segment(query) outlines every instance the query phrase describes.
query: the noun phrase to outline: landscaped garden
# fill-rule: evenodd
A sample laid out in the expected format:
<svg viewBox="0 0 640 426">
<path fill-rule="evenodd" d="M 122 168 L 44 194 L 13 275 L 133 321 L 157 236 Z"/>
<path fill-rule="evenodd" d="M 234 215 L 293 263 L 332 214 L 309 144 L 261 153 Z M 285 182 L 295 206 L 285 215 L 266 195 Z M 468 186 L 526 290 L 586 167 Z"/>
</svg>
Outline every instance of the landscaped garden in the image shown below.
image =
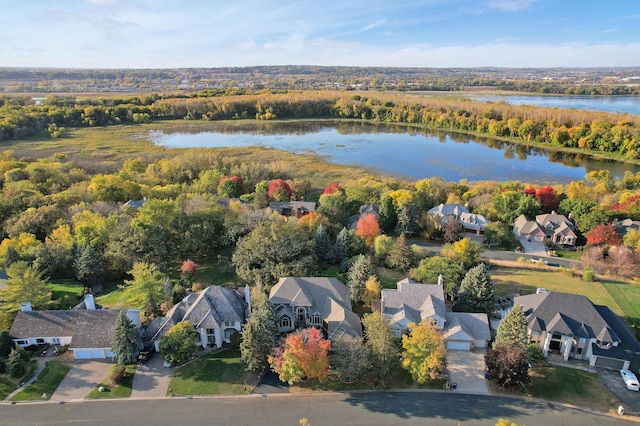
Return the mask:
<svg viewBox="0 0 640 426">
<path fill-rule="evenodd" d="M 56 359 L 48 362 L 45 368 L 41 371 L 36 380 L 33 384 L 28 386 L 11 399 L 13 401 L 23 401 L 42 400 L 42 396 L 46 394 L 46 399 L 50 398 L 53 393 L 71 368 L 68 364 Z"/>
</svg>

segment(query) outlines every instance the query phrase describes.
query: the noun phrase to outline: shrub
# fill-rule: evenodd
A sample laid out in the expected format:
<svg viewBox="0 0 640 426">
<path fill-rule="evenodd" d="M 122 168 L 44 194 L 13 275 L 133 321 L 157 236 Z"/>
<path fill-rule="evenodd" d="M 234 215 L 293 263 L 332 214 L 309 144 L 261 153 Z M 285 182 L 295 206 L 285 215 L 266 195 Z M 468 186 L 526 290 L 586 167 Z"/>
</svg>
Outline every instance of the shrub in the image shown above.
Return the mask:
<svg viewBox="0 0 640 426">
<path fill-rule="evenodd" d="M 242 334 L 238 332 L 234 332 L 230 337 L 230 349 L 233 350 L 237 350 L 240 348 L 240 344 L 242 339 Z"/>
<path fill-rule="evenodd" d="M 517 263 L 521 264 L 525 263 L 525 258 L 522 256 L 521 256 L 517 259 Z"/>
<path fill-rule="evenodd" d="M 117 385 L 121 383 L 126 376 L 126 370 L 124 365 L 117 365 L 112 369 L 110 377 L 110 381 L 112 385 Z"/>
<path fill-rule="evenodd" d="M 585 268 L 584 273 L 583 271 L 582 279 L 587 282 L 592 282 L 596 280 L 596 275 L 594 271 L 590 268 Z"/>
<path fill-rule="evenodd" d="M 543 360 L 543 355 L 542 351 L 538 345 L 534 343 L 530 343 L 527 347 L 526 349 L 528 357 L 528 360 L 533 363 L 539 362 Z"/>
<path fill-rule="evenodd" d="M 6 364 L 4 360 L 0 359 L 0 374 L 5 374 L 6 372 Z"/>
</svg>

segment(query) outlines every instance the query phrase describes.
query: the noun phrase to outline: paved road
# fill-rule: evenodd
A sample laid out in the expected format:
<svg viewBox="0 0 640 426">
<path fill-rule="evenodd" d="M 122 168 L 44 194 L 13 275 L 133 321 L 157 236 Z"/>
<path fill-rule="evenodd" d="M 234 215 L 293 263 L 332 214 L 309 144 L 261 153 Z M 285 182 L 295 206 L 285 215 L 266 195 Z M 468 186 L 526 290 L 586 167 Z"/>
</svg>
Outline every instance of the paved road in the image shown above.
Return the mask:
<svg viewBox="0 0 640 426">
<path fill-rule="evenodd" d="M 114 425 L 206 425 L 285 425 L 298 426 L 301 418 L 306 418 L 311 426 L 334 425 L 462 425 L 466 426 L 485 425 L 493 426 L 500 417 L 509 419 L 517 424 L 536 425 L 595 425 L 602 426 L 630 424 L 622 418 L 611 417 L 547 403 L 512 398 L 427 392 L 373 392 L 369 393 L 289 395 L 285 396 L 250 396 L 192 399 L 182 399 L 99 401 L 87 401 L 79 403 L 53 404 L 49 403 L 33 404 L 0 405 L 3 426 L 22 425 L 57 425 L 61 424 Z"/>
</svg>

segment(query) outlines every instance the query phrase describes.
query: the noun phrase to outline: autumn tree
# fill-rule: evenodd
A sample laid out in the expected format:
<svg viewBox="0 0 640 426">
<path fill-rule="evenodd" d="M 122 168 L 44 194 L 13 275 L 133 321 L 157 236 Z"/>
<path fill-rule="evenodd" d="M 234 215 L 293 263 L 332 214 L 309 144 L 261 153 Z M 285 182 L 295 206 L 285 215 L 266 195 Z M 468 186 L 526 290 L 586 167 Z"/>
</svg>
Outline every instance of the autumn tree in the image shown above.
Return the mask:
<svg viewBox="0 0 640 426">
<path fill-rule="evenodd" d="M 323 338 L 319 330 L 314 327 L 294 331 L 288 336 L 280 346 L 278 346 L 268 358 L 269 363 L 274 372 L 278 374 L 280 379 L 292 385 L 305 378 L 310 379 L 317 379 L 321 382 L 325 382 L 328 378 L 329 364 L 328 352 L 332 344 Z"/>
<path fill-rule="evenodd" d="M 530 382 L 528 356 L 526 350 L 503 344 L 496 344 L 493 349 L 489 349 L 485 355 L 485 364 L 487 373 L 487 379 L 496 383 L 499 387 L 503 389 L 507 387 L 524 389 Z"/>
<path fill-rule="evenodd" d="M 383 381 L 387 376 L 394 362 L 398 361 L 398 350 L 395 341 L 395 335 L 388 322 L 379 311 L 364 316 L 362 321 L 364 332 L 367 351 L 367 356 L 373 373 L 378 381 Z"/>
<path fill-rule="evenodd" d="M 359 380 L 366 369 L 368 362 L 366 348 L 362 338 L 348 335 L 343 335 L 333 347 L 330 357 L 331 364 L 336 375 L 341 382 L 347 384 L 352 384 Z"/>
<path fill-rule="evenodd" d="M 495 302 L 495 288 L 491 280 L 484 264 L 479 264 L 468 271 L 462 281 L 460 287 L 458 294 L 459 298 L 456 306 L 456 310 L 470 312 L 479 312 L 490 313 L 493 311 Z"/>
<path fill-rule="evenodd" d="M 361 300 L 365 288 L 365 284 L 370 277 L 375 275 L 375 269 L 370 258 L 363 255 L 357 256 L 349 269 L 347 276 L 347 287 L 348 285 L 351 301 L 354 303 Z"/>
<path fill-rule="evenodd" d="M 121 312 L 117 319 L 114 327 L 113 336 L 111 344 L 115 359 L 118 364 L 127 364 L 133 362 L 133 361 L 138 353 L 143 347 L 143 343 L 141 334 L 134 323 L 132 322 L 124 312 Z"/>
<path fill-rule="evenodd" d="M 10 265 L 6 270 L 8 278 L 5 282 L 6 289 L 0 290 L 0 300 L 2 300 L 2 310 L 6 312 L 17 312 L 23 302 L 30 302 L 33 309 L 38 310 L 47 309 L 51 302 L 52 293 L 47 284 L 47 280 L 43 278 L 42 273 L 31 267 L 27 261 L 19 261 Z"/>
<path fill-rule="evenodd" d="M 377 219 L 375 214 L 370 213 L 362 216 L 358 219 L 356 226 L 356 234 L 363 238 L 366 242 L 367 246 L 372 247 L 376 236 L 380 235 L 380 227 Z"/>
<path fill-rule="evenodd" d="M 371 276 L 366 280 L 364 291 L 361 297 L 361 299 L 365 307 L 371 307 L 371 303 L 375 300 L 380 299 L 382 287 L 380 282 L 377 276 Z"/>
<path fill-rule="evenodd" d="M 340 224 L 344 224 L 350 213 L 350 205 L 343 191 L 337 191 L 330 194 L 324 194 L 320 196 L 318 204 L 317 212 L 326 217 L 329 222 L 337 225 Z"/>
<path fill-rule="evenodd" d="M 182 262 L 181 269 L 181 274 L 182 278 L 189 282 L 193 281 L 196 275 L 197 271 L 197 264 L 193 261 L 189 259 Z"/>
<path fill-rule="evenodd" d="M 292 199 L 293 192 L 291 188 L 287 182 L 281 179 L 277 179 L 270 182 L 267 191 L 269 198 L 275 201 L 288 201 Z"/>
<path fill-rule="evenodd" d="M 268 356 L 276 346 L 278 341 L 278 334 L 276 322 L 276 316 L 273 307 L 266 297 L 262 294 L 245 325 L 242 332 L 242 340 L 240 345 L 241 359 L 248 371 L 262 371 L 268 364 Z"/>
<path fill-rule="evenodd" d="M 142 308 L 150 294 L 154 300 L 163 300 L 163 285 L 165 278 L 163 274 L 159 270 L 156 265 L 142 262 L 136 262 L 133 267 L 128 273 L 132 276 L 132 280 L 125 280 L 126 285 L 124 291 L 128 297 L 127 300 L 132 306 Z"/>
<path fill-rule="evenodd" d="M 344 190 L 340 185 L 339 183 L 335 182 L 325 187 L 325 188 L 322 193 L 322 195 L 328 195 L 333 194 L 336 192 L 344 192 Z"/>
<path fill-rule="evenodd" d="M 539 201 L 540 205 L 540 209 L 542 213 L 550 213 L 558 210 L 561 198 L 555 191 L 553 187 L 549 186 L 545 186 L 540 188 L 535 191 L 535 198 Z"/>
<path fill-rule="evenodd" d="M 479 242 L 474 241 L 469 238 L 464 238 L 456 242 L 443 245 L 442 249 L 440 253 L 441 255 L 459 263 L 466 269 L 473 267 L 477 262 L 483 249 Z"/>
<path fill-rule="evenodd" d="M 513 308 L 509 311 L 499 325 L 497 331 L 494 345 L 501 345 L 518 348 L 522 350 L 526 350 L 528 345 L 528 338 L 527 321 L 521 304 L 515 304 Z"/>
<path fill-rule="evenodd" d="M 190 322 L 186 321 L 182 321 L 171 327 L 160 339 L 160 349 L 165 360 L 177 364 L 181 364 L 190 360 L 193 358 L 198 348 L 195 342 L 196 334 Z"/>
<path fill-rule="evenodd" d="M 219 197 L 235 198 L 239 197 L 244 193 L 243 186 L 244 182 L 242 178 L 235 176 L 225 176 L 221 178 L 218 184 L 217 189 L 217 193 Z"/>
<path fill-rule="evenodd" d="M 493 199 L 494 207 L 497 213 L 498 217 L 502 222 L 511 223 L 519 216 L 523 213 L 529 220 L 539 213 L 540 209 L 540 203 L 537 199 L 526 194 L 524 192 L 508 190 L 495 195 Z"/>
<path fill-rule="evenodd" d="M 605 244 L 611 246 L 617 246 L 622 245 L 623 240 L 621 236 L 612 224 L 602 224 L 597 226 L 585 235 L 588 244 Z"/>
<path fill-rule="evenodd" d="M 402 336 L 402 346 L 404 350 L 402 357 L 402 364 L 405 369 L 410 372 L 413 379 L 419 384 L 423 384 L 429 379 L 433 380 L 444 370 L 444 360 L 446 353 L 446 349 L 443 335 L 434 324 L 429 321 L 423 321 L 418 324 L 412 323 L 408 324 L 410 331 L 409 335 Z"/>
<path fill-rule="evenodd" d="M 451 215 L 448 215 L 442 219 L 439 226 L 442 233 L 442 238 L 444 243 L 452 243 L 458 240 L 462 232 L 462 228 L 456 218 Z"/>
</svg>

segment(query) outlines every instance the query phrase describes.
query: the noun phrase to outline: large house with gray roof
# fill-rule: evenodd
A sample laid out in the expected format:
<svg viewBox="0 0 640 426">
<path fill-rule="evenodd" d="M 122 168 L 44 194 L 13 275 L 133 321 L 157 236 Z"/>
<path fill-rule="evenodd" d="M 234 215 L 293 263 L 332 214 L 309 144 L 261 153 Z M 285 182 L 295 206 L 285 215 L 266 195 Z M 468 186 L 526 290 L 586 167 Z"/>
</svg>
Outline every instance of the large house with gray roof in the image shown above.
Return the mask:
<svg viewBox="0 0 640 426">
<path fill-rule="evenodd" d="M 524 215 L 520 215 L 514 222 L 514 226 L 513 231 L 517 238 L 525 238 L 536 241 L 549 241 L 555 244 L 575 246 L 577 238 L 575 231 L 575 227 L 571 221 L 563 215 L 554 212 L 547 214 L 537 215 L 535 221 L 529 221 Z"/>
<path fill-rule="evenodd" d="M 589 361 L 591 366 L 621 369 L 628 369 L 631 362 L 640 362 L 640 344 L 626 324 L 606 306 L 595 305 L 585 296 L 566 293 L 541 291 L 535 294 L 516 297 L 513 303 L 522 305 L 527 319 L 529 339 L 541 348 L 545 357 L 550 353 L 559 353 L 566 362 L 570 358 Z"/>
<path fill-rule="evenodd" d="M 270 291 L 269 301 L 274 307 L 276 312 L 278 331 L 284 333 L 293 331 L 297 328 L 311 327 L 311 326 L 320 328 L 328 339 L 335 343 L 346 335 L 362 337 L 362 326 L 359 317 L 352 312 L 348 288 L 335 278 L 319 277 L 287 277 L 281 279 Z"/>
<path fill-rule="evenodd" d="M 397 337 L 409 332 L 411 323 L 417 324 L 423 321 L 432 321 L 442 331 L 449 350 L 473 350 L 477 348 L 485 348 L 491 337 L 488 319 L 486 313 L 468 313 L 448 311 L 445 302 L 442 277 L 440 276 L 437 284 L 424 284 L 415 282 L 408 278 L 398 281 L 396 289 L 383 289 L 381 293 L 380 308 L 381 313 L 389 322 Z"/>
<path fill-rule="evenodd" d="M 242 330 L 242 326 L 249 315 L 249 287 L 245 287 L 243 293 L 235 289 L 212 285 L 201 291 L 188 294 L 183 300 L 172 307 L 165 316 L 154 319 L 143 333 L 143 339 L 146 344 L 153 344 L 156 351 L 160 351 L 160 339 L 170 328 L 179 323 L 185 321 L 190 322 L 196 332 L 196 343 L 203 348 L 212 347 L 221 347 L 225 342 L 230 343 L 231 335 Z"/>
<path fill-rule="evenodd" d="M 58 346 L 67 346 L 77 359 L 102 359 L 109 358 L 114 356 L 111 346 L 116 320 L 121 313 L 126 314 L 133 323 L 141 328 L 139 310 L 97 309 L 92 295 L 88 293 L 79 309 L 65 310 L 44 310 L 38 311 L 32 310 L 30 303 L 24 302 L 16 317 L 9 332 L 16 345 L 23 347 L 48 344 Z"/>
<path fill-rule="evenodd" d="M 483 232 L 485 227 L 489 224 L 488 220 L 483 216 L 478 214 L 470 213 L 467 208 L 460 204 L 440 204 L 428 210 L 427 214 L 435 218 L 440 225 L 448 217 L 453 217 L 461 228 L 466 232 L 473 232 L 479 235 Z"/>
</svg>

